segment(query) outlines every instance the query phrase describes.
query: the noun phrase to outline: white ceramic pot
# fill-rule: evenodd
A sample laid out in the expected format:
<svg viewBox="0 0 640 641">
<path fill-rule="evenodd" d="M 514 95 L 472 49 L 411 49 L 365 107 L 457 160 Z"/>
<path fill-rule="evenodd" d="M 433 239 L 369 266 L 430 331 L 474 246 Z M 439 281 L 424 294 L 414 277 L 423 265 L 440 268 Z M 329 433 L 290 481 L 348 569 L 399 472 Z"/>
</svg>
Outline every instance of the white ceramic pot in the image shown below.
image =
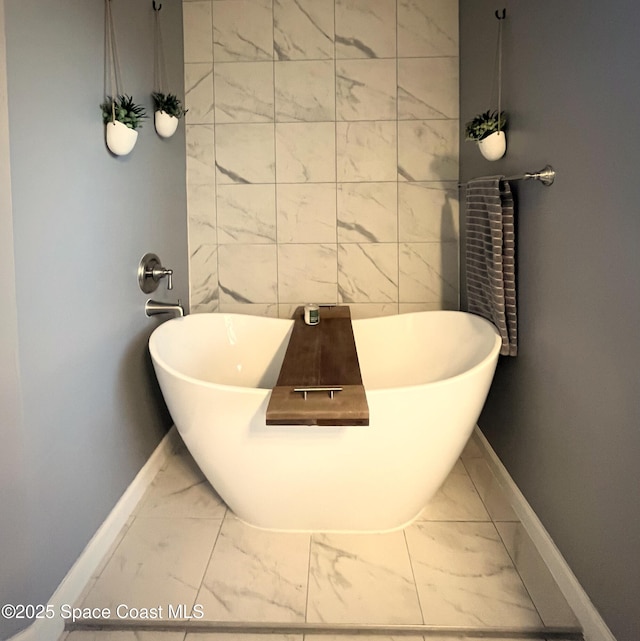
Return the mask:
<svg viewBox="0 0 640 641">
<path fill-rule="evenodd" d="M 481 153 L 487 160 L 494 161 L 503 157 L 506 151 L 506 136 L 504 131 L 494 132 L 482 140 L 478 141 L 478 145 Z"/>
<path fill-rule="evenodd" d="M 138 135 L 137 131 L 128 127 L 120 121 L 112 121 L 106 124 L 106 144 L 110 151 L 116 155 L 120 156 L 129 154 L 135 146 Z"/>
<path fill-rule="evenodd" d="M 179 121 L 177 117 L 170 115 L 163 111 L 155 111 L 154 118 L 154 122 L 157 133 L 162 137 L 165 138 L 171 137 L 176 131 Z"/>
</svg>

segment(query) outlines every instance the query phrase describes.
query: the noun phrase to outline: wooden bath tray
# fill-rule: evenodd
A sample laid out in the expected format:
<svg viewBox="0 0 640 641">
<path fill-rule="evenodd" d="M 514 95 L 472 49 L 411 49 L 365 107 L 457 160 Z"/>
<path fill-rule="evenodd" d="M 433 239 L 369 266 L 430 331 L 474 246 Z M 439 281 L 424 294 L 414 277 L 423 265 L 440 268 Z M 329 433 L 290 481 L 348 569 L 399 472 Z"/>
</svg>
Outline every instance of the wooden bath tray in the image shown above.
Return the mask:
<svg viewBox="0 0 640 641">
<path fill-rule="evenodd" d="M 320 307 L 320 323 L 310 327 L 304 323 L 304 307 L 298 307 L 294 315 L 294 325 L 276 386 L 272 391 L 266 414 L 266 424 L 271 425 L 369 425 L 369 411 L 361 375 L 351 321 L 349 306 Z M 308 391 L 305 395 L 299 388 L 321 388 L 321 391 Z M 341 390 L 329 392 L 333 387 Z"/>
</svg>

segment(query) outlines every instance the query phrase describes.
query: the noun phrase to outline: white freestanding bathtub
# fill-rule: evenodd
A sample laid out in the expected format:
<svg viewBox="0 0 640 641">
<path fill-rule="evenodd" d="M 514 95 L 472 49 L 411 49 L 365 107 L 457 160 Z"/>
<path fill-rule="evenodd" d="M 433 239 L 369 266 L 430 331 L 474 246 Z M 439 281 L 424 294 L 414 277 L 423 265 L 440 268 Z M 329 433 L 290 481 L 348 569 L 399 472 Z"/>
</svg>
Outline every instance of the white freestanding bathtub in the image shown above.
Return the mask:
<svg viewBox="0 0 640 641">
<path fill-rule="evenodd" d="M 316 531 L 384 531 L 402 527 L 415 518 L 449 474 L 471 434 L 488 393 L 502 341 L 492 324 L 480 317 L 462 312 L 432 311 L 353 321 L 353 329 L 370 412 L 370 426 L 266 426 L 265 412 L 282 363 L 293 324 L 291 320 L 222 313 L 197 314 L 167 321 L 154 330 L 148 344 L 161 389 L 178 431 L 199 467 L 218 493 L 239 518 L 258 527 L 281 530 Z"/>
</svg>

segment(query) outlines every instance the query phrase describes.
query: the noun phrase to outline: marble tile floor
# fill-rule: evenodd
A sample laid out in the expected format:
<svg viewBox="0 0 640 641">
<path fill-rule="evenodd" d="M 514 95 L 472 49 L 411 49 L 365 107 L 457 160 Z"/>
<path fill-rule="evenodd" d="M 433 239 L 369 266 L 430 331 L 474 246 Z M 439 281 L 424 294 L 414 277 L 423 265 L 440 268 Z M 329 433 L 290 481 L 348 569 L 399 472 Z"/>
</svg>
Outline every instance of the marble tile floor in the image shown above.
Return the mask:
<svg viewBox="0 0 640 641">
<path fill-rule="evenodd" d="M 106 608 L 157 608 L 162 604 L 166 616 L 168 606 L 198 607 L 206 621 L 341 624 L 419 624 L 482 627 L 574 626 L 578 623 L 505 497 L 473 437 L 441 489 L 412 524 L 402 530 L 377 534 L 295 533 L 272 532 L 254 528 L 237 519 L 207 483 L 185 448 L 180 446 L 163 467 L 85 589 L 77 606 Z M 262 634 L 74 630 L 64 634 L 61 641 L 263 641 Z M 268 634 L 269 641 L 303 641 L 300 634 Z M 346 641 L 349 636 L 324 634 L 317 637 L 325 641 Z M 393 637 L 375 634 L 376 641 Z M 367 634 L 359 634 L 360 641 L 369 641 Z M 412 636 L 397 637 L 412 641 Z"/>
</svg>

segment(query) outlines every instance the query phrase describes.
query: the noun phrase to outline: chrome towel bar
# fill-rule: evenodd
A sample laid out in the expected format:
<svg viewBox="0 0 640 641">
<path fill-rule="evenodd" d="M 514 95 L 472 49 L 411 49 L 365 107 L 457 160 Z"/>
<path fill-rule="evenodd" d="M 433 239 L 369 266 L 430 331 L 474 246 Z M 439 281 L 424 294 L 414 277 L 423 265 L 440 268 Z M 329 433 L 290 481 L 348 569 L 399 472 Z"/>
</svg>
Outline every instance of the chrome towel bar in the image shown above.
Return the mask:
<svg viewBox="0 0 640 641">
<path fill-rule="evenodd" d="M 544 168 L 536 172 L 531 172 L 505 177 L 505 180 L 509 181 L 526 180 L 535 180 L 540 181 L 543 185 L 548 186 L 552 185 L 555 179 L 556 173 L 553 167 L 547 164 Z M 467 183 L 458 183 L 458 187 L 466 187 Z"/>
</svg>

